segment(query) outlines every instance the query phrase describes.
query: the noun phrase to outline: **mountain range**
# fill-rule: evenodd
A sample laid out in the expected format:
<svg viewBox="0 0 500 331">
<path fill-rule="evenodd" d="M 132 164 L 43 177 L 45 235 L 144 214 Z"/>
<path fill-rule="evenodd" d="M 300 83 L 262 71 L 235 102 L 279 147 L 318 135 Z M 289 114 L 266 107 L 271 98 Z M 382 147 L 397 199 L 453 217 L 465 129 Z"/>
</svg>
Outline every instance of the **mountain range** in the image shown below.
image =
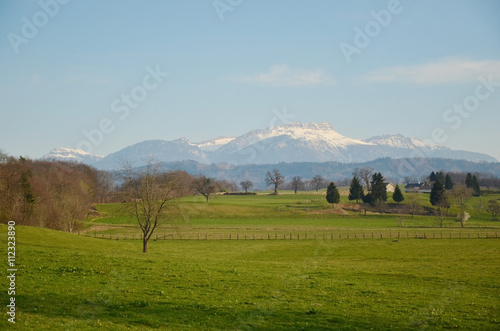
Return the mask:
<svg viewBox="0 0 500 331">
<path fill-rule="evenodd" d="M 150 156 L 154 156 L 157 161 L 164 162 L 194 161 L 200 164 L 215 164 L 226 163 L 234 165 L 259 164 L 273 164 L 283 162 L 340 162 L 345 163 L 366 162 L 381 158 L 390 158 L 395 159 L 416 157 L 457 159 L 478 162 L 498 162 L 495 158 L 485 154 L 467 151 L 455 150 L 427 143 L 417 139 L 405 137 L 399 134 L 378 136 L 363 140 L 346 137 L 335 131 L 329 123 L 293 123 L 251 131 L 238 137 L 221 137 L 194 144 L 185 138 L 170 141 L 160 140 L 152 140 L 140 142 L 105 156 L 89 154 L 84 151 L 66 148 L 57 148 L 42 157 L 44 159 L 67 160 L 82 162 L 100 169 L 119 169 L 124 161 L 130 162 L 133 166 L 143 166 Z"/>
</svg>

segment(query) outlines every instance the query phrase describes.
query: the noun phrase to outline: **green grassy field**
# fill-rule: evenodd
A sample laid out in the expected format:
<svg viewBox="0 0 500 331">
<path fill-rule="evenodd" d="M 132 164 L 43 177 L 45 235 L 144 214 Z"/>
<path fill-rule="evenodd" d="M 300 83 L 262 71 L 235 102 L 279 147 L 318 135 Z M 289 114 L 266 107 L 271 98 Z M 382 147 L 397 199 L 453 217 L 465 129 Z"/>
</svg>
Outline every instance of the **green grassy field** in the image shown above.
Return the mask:
<svg viewBox="0 0 500 331">
<path fill-rule="evenodd" d="M 500 223 L 492 221 L 484 207 L 478 214 L 473 207 L 478 204 L 479 198 L 474 198 L 469 201 L 471 217 L 465 229 L 461 229 L 455 217 L 458 212 L 453 206 L 440 225 L 436 216 L 413 216 L 400 213 L 382 214 L 371 212 L 364 216 L 362 210 L 351 210 L 356 205 L 348 201 L 346 196 L 341 196 L 341 208 L 332 209 L 325 200 L 324 192 L 319 193 L 313 192 L 298 194 L 287 194 L 276 195 L 262 194 L 254 196 L 216 196 L 206 203 L 203 197 L 197 196 L 184 198 L 177 202 L 177 206 L 170 222 L 157 231 L 159 236 L 168 235 L 184 236 L 184 238 L 208 235 L 228 237 L 230 233 L 234 238 L 238 235 L 259 236 L 292 234 L 304 236 L 307 232 L 310 236 L 336 233 L 368 234 L 379 231 L 390 233 L 424 231 L 428 233 L 453 232 L 476 236 L 478 233 L 500 231 Z M 82 229 L 81 233 L 92 235 L 129 235 L 140 236 L 136 220 L 128 214 L 121 204 L 101 204 L 96 207 L 102 216 L 86 222 L 86 229 Z M 414 196 L 427 211 L 433 210 L 428 200 L 430 195 L 418 194 Z M 482 198 L 484 206 L 489 198 L 499 198 L 500 194 Z"/>
<path fill-rule="evenodd" d="M 178 330 L 242 330 L 293 329 L 320 330 L 425 330 L 445 329 L 494 330 L 500 328 L 500 239 L 421 239 L 405 238 L 322 240 L 321 233 L 351 233 L 396 231 L 443 231 L 433 227 L 432 216 L 419 216 L 413 225 L 397 226 L 398 219 L 409 216 L 371 214 L 365 217 L 358 212 L 332 213 L 321 194 L 310 193 L 297 195 L 219 196 L 207 204 L 197 197 L 182 198 L 175 221 L 159 231 L 182 233 L 303 233 L 318 234 L 318 239 L 300 240 L 159 240 L 150 242 L 149 253 L 143 254 L 141 240 L 109 240 L 31 227 L 16 227 L 16 305 L 16 325 L 7 322 L 8 314 L 3 314 L 0 329 L 39 330 L 140 330 L 156 328 Z M 136 223 L 116 204 L 96 206 L 102 216 L 86 221 L 86 225 L 98 233 L 138 233 Z M 492 222 L 484 210 L 462 229 L 449 217 L 452 227 L 445 230 L 462 233 L 500 230 L 500 222 Z M 0 244 L 7 257 L 7 226 L 0 225 Z M 8 279 L 4 277 L 1 301 L 7 303 Z"/>
</svg>

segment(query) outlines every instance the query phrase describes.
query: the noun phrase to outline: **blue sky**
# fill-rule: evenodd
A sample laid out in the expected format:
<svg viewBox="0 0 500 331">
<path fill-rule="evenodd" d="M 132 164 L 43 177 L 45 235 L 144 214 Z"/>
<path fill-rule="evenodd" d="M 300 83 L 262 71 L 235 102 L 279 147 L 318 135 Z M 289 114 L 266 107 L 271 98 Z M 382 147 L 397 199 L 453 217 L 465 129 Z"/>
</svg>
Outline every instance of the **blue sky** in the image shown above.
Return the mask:
<svg viewBox="0 0 500 331">
<path fill-rule="evenodd" d="M 197 1 L 87 1 L 49 0 L 33 1 L 5 0 L 0 3 L 0 148 L 9 154 L 37 158 L 57 147 L 82 148 L 95 154 L 107 154 L 143 140 L 154 139 L 172 140 L 181 137 L 197 142 L 220 136 L 238 136 L 250 130 L 291 122 L 329 122 L 341 134 L 361 140 L 376 135 L 399 133 L 453 148 L 487 153 L 500 160 L 500 36 L 500 1 L 326 1 L 201 0 Z"/>
</svg>

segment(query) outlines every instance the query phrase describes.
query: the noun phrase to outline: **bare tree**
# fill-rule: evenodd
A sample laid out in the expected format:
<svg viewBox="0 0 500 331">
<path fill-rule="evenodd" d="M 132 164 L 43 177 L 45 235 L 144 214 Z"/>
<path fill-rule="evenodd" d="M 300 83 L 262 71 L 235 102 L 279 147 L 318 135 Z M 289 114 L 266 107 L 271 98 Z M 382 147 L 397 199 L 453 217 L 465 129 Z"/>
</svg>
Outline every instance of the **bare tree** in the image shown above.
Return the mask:
<svg viewBox="0 0 500 331">
<path fill-rule="evenodd" d="M 194 180 L 192 184 L 194 189 L 196 193 L 202 194 L 206 199 L 206 202 L 209 202 L 209 198 L 211 194 L 216 192 L 219 188 L 218 184 L 216 180 L 212 178 L 209 178 L 203 175 L 200 175 L 199 177 Z"/>
<path fill-rule="evenodd" d="M 248 190 L 252 188 L 254 185 L 252 181 L 248 180 L 244 180 L 240 182 L 241 187 L 245 190 L 245 193 L 248 193 Z"/>
<path fill-rule="evenodd" d="M 99 170 L 97 173 L 97 187 L 98 201 L 100 202 L 109 201 L 109 196 L 112 191 L 113 191 L 114 187 L 114 177 L 112 173 L 108 171 L 104 170 Z"/>
<path fill-rule="evenodd" d="M 268 187 L 269 186 L 274 186 L 274 194 L 278 194 L 278 187 L 285 183 L 284 182 L 285 178 L 277 169 L 273 169 L 273 170 L 267 172 L 265 181 Z"/>
<path fill-rule="evenodd" d="M 407 211 L 410 215 L 411 213 L 411 217 L 413 220 L 414 215 L 417 214 L 421 213 L 423 211 L 423 207 L 419 204 L 417 197 L 415 194 L 408 194 L 406 199 L 407 201 L 407 206 L 406 204 Z"/>
<path fill-rule="evenodd" d="M 461 184 L 454 187 L 451 193 L 452 197 L 455 198 L 456 204 L 460 211 L 458 215 L 457 214 L 457 218 L 461 223 L 461 227 L 465 227 L 465 222 L 470 218 L 470 214 L 466 212 L 468 205 L 468 201 L 473 196 L 474 190 L 470 188 L 467 188 L 465 184 Z"/>
<path fill-rule="evenodd" d="M 315 175 L 311 181 L 311 183 L 313 187 L 316 191 L 320 191 L 319 190 L 325 183 L 326 182 L 324 178 L 320 175 Z"/>
<path fill-rule="evenodd" d="M 293 188 L 296 195 L 298 190 L 302 185 L 303 183 L 301 177 L 299 176 L 294 176 L 292 180 L 290 184 L 291 184 L 292 190 Z"/>
<path fill-rule="evenodd" d="M 488 209 L 487 207 L 488 212 L 492 215 L 492 220 L 495 221 L 497 220 L 497 216 L 500 212 L 500 205 L 497 200 L 492 199 L 488 201 Z"/>
<path fill-rule="evenodd" d="M 148 243 L 155 230 L 159 225 L 167 220 L 170 200 L 174 199 L 175 182 L 169 173 L 160 173 L 159 168 L 159 164 L 151 158 L 147 161 L 145 169 L 141 171 L 137 171 L 129 164 L 124 165 L 123 169 L 124 177 L 124 185 L 128 194 L 132 198 L 132 202 L 127 205 L 131 207 L 131 212 L 137 220 L 143 234 L 143 251 L 145 254 L 148 250 Z"/>
<path fill-rule="evenodd" d="M 371 191 L 371 188 L 370 183 L 374 169 L 370 167 L 364 167 L 362 168 L 355 168 L 353 172 L 353 176 L 356 176 L 364 181 L 366 185 L 367 191 Z"/>
</svg>

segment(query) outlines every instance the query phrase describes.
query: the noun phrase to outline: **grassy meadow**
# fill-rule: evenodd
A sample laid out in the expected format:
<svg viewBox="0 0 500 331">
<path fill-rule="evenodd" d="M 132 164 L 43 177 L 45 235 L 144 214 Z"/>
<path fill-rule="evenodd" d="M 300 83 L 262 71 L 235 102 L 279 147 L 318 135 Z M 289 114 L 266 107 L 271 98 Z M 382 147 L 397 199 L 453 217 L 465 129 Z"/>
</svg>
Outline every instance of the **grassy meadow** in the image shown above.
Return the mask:
<svg viewBox="0 0 500 331">
<path fill-rule="evenodd" d="M 159 229 L 157 233 L 182 235 L 213 234 L 214 239 L 231 234 L 233 240 L 152 240 L 147 254 L 142 253 L 141 240 L 124 240 L 123 234 L 140 234 L 136 224 L 119 204 L 96 205 L 99 215 L 85 221 L 80 235 L 32 227 L 16 227 L 17 303 L 16 325 L 9 324 L 6 313 L 1 321 L 0 329 L 39 330 L 133 330 L 156 329 L 189 330 L 264 330 L 271 329 L 340 330 L 424 330 L 445 329 L 492 330 L 500 328 L 500 240 L 491 237 L 500 227 L 483 209 L 476 217 L 472 208 L 476 198 L 471 201 L 471 218 L 463 230 L 453 218 L 453 208 L 445 221 L 446 228 L 436 227 L 435 217 L 369 213 L 364 217 L 361 210 L 350 209 L 345 195 L 337 208 L 329 208 L 323 194 L 310 192 L 294 195 L 216 196 L 208 204 L 200 197 L 186 197 L 177 202 L 171 223 Z M 355 239 L 353 233 L 392 232 L 463 233 L 474 232 L 474 239 L 431 239 L 397 238 Z M 234 240 L 236 235 L 269 234 L 309 234 L 309 240 L 240 240 Z M 1 225 L 0 240 L 6 257 L 7 226 Z M 335 233 L 335 239 L 323 239 L 321 233 Z M 477 232 L 490 233 L 490 237 L 477 239 Z M 2 302 L 8 302 L 7 291 L 1 291 Z M 426 208 L 428 195 L 418 195 Z M 339 234 L 351 234 L 350 239 L 337 239 Z M 99 238 L 101 234 L 112 235 L 113 240 Z M 4 278 L 4 289 L 9 286 Z"/>
</svg>

